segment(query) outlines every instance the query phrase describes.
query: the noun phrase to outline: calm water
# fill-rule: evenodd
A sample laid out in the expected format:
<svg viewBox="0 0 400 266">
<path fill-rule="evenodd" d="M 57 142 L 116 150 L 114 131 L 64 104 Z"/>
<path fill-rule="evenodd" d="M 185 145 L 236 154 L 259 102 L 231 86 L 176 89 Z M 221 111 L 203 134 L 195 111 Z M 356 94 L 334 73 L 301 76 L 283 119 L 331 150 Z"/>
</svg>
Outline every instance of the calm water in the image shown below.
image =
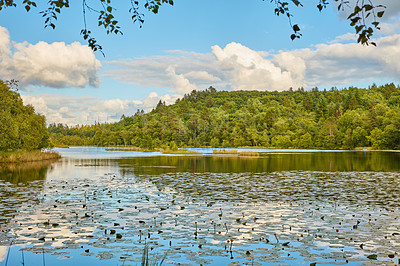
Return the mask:
<svg viewBox="0 0 400 266">
<path fill-rule="evenodd" d="M 120 152 L 106 152 L 104 148 L 89 147 L 57 150 L 65 157 L 57 162 L 23 165 L 10 165 L 0 169 L 0 265 L 141 265 L 147 263 L 169 265 L 309 265 L 314 262 L 328 264 L 399 264 L 400 244 L 400 153 L 392 152 L 332 151 L 284 150 L 259 150 L 261 157 L 211 156 L 212 150 L 197 149 L 205 154 L 198 156 L 163 156 L 158 153 Z"/>
</svg>

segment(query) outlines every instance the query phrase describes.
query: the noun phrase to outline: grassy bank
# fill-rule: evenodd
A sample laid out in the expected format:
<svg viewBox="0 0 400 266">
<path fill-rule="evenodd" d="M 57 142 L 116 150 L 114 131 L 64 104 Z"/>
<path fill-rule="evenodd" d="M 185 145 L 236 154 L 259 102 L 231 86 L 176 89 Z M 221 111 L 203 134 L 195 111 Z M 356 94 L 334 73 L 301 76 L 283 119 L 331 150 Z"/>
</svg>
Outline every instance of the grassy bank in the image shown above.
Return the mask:
<svg viewBox="0 0 400 266">
<path fill-rule="evenodd" d="M 104 150 L 109 151 L 131 151 L 148 152 L 154 152 L 159 150 L 154 149 L 138 148 L 107 148 Z"/>
<path fill-rule="evenodd" d="M 195 151 L 191 151 L 184 149 L 169 149 L 168 147 L 166 148 L 158 148 L 151 150 L 152 149 L 138 148 L 107 148 L 104 150 L 109 151 L 134 151 L 147 152 L 151 152 L 158 151 L 163 153 L 164 154 L 202 154 L 200 153 Z"/>
<path fill-rule="evenodd" d="M 213 150 L 213 154 L 216 155 L 236 155 L 240 156 L 255 157 L 259 157 L 260 154 L 258 152 L 252 151 L 243 151 L 239 152 L 236 150 L 228 150 L 222 149 L 224 150 Z"/>
<path fill-rule="evenodd" d="M 11 163 L 30 162 L 48 160 L 57 159 L 61 157 L 58 153 L 54 152 L 44 152 L 39 150 L 27 151 L 21 150 L 17 150 L 19 151 L 9 152 L 1 152 L 0 155 L 0 162 L 3 163 Z"/>
<path fill-rule="evenodd" d="M 169 149 L 161 149 L 160 151 L 164 154 L 202 154 L 202 153 L 194 151 L 192 151 L 184 149 L 173 150 Z"/>
</svg>

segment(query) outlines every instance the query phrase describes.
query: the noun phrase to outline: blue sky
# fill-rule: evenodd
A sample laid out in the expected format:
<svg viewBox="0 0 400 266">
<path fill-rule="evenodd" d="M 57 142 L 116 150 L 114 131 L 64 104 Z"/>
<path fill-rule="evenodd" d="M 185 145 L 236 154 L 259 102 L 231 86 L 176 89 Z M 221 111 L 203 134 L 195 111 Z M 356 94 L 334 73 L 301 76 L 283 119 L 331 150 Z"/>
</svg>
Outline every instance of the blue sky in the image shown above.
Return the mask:
<svg viewBox="0 0 400 266">
<path fill-rule="evenodd" d="M 106 35 L 102 29 L 97 27 L 97 14 L 88 12 L 87 24 L 102 47 L 106 57 L 99 53 L 93 53 L 86 45 L 80 35 L 83 21 L 80 1 L 76 1 L 58 17 L 55 30 L 43 29 L 44 22 L 39 12 L 46 7 L 41 5 L 27 13 L 22 7 L 2 10 L 0 14 L 0 79 L 20 79 L 20 92 L 25 103 L 32 104 L 37 111 L 46 115 L 48 123 L 89 124 L 96 122 L 116 122 L 122 114 L 131 115 L 138 109 L 151 110 L 160 99 L 169 104 L 194 89 L 202 90 L 212 86 L 220 90 L 284 90 L 301 87 L 309 89 L 315 86 L 322 88 L 341 87 L 353 85 L 366 86 L 372 83 L 399 82 L 400 73 L 400 48 L 399 21 L 400 3 L 388 0 L 381 0 L 387 4 L 386 16 L 382 22 L 382 30 L 375 36 L 378 47 L 365 47 L 356 43 L 353 30 L 345 19 L 346 12 L 338 13 L 333 3 L 320 13 L 317 9 L 315 0 L 304 0 L 304 8 L 293 8 L 293 23 L 300 25 L 303 38 L 294 41 L 290 40 L 291 31 L 287 18 L 274 16 L 274 5 L 268 1 L 256 0 L 243 2 L 228 0 L 211 1 L 175 0 L 174 6 L 163 6 L 157 16 L 145 11 L 145 23 L 141 29 L 130 21 L 127 10 L 129 1 L 119 1 L 115 11 L 124 35 Z M 87 1 L 95 6 L 96 1 Z"/>
</svg>

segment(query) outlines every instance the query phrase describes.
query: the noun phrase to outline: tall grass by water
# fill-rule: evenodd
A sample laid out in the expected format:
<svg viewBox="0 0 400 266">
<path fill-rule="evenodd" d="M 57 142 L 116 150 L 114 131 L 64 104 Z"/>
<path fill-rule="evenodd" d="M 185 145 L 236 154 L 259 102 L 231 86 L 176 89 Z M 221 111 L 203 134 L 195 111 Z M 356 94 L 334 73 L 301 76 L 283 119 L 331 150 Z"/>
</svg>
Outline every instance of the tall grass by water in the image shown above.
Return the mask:
<svg viewBox="0 0 400 266">
<path fill-rule="evenodd" d="M 224 150 L 213 150 L 213 154 L 218 155 L 236 155 L 241 156 L 254 157 L 258 157 L 260 156 L 259 152 L 251 151 L 242 151 L 238 152 L 237 150 L 228 150 L 222 149 Z"/>
<path fill-rule="evenodd" d="M 30 162 L 48 160 L 57 159 L 61 157 L 58 153 L 49 151 L 34 150 L 32 151 L 16 150 L 18 151 L 10 152 L 4 152 L 0 153 L 0 162 L 3 163 L 11 163 Z"/>
</svg>

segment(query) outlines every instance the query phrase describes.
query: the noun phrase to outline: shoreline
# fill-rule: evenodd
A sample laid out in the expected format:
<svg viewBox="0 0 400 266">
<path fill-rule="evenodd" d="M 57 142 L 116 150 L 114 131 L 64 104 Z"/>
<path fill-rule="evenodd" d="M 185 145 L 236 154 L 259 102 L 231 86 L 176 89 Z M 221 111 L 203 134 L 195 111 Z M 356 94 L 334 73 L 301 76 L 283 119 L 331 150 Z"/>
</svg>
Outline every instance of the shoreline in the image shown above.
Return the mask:
<svg viewBox="0 0 400 266">
<path fill-rule="evenodd" d="M 247 149 L 262 150 L 260 149 L 273 150 L 277 150 L 291 152 L 291 151 L 295 152 L 298 150 L 307 151 L 307 150 L 311 151 L 326 152 L 342 152 L 346 151 L 367 152 L 400 152 L 400 150 L 386 150 L 372 149 L 371 147 L 367 147 L 367 149 L 365 149 L 358 147 L 351 149 L 324 149 L 312 148 L 308 149 L 296 148 L 287 148 L 265 147 L 256 146 L 252 147 L 251 146 L 231 147 L 224 147 L 226 148 L 218 147 L 191 147 L 186 146 L 178 149 L 205 149 L 228 150 L 232 150 L 236 149 L 238 150 Z M 132 151 L 151 152 L 160 151 L 161 148 L 156 148 L 153 150 L 131 146 L 127 145 L 128 146 L 96 146 L 90 145 L 76 146 L 70 145 L 72 146 L 60 147 L 55 146 L 54 148 L 59 148 L 64 149 L 62 148 L 81 147 L 92 147 L 105 148 L 109 151 Z"/>
</svg>

